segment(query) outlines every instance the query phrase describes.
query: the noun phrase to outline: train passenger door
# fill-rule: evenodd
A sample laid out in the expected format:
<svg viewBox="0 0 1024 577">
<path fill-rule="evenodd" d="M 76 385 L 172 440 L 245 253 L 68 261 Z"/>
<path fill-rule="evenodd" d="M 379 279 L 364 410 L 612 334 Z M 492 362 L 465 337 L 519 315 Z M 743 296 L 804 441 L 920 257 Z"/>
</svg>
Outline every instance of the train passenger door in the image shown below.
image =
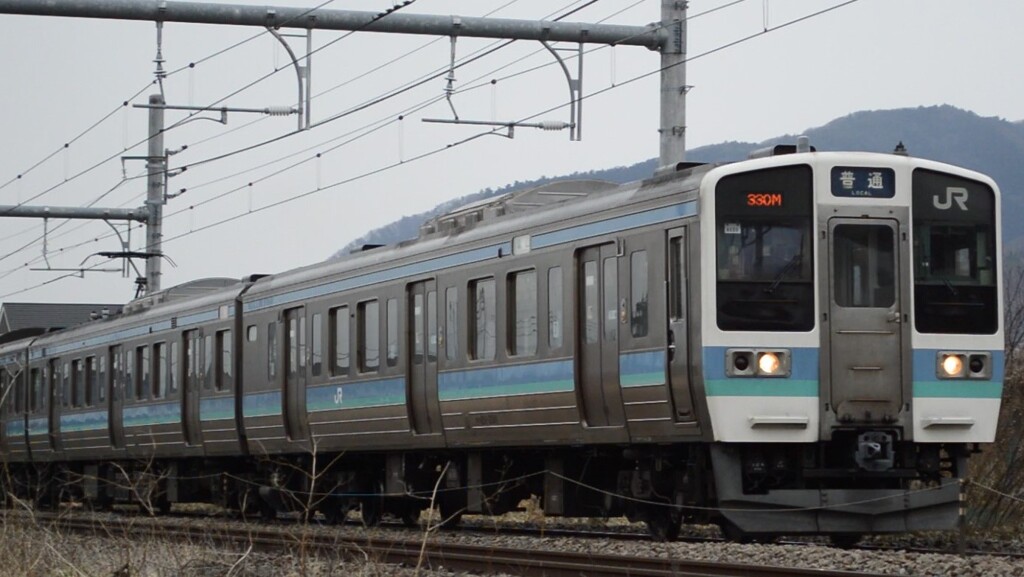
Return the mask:
<svg viewBox="0 0 1024 577">
<path fill-rule="evenodd" d="M 832 218 L 829 222 L 830 260 L 829 272 L 830 300 L 829 346 L 831 371 L 831 403 L 840 421 L 865 422 L 895 422 L 903 403 L 901 300 L 898 225 L 896 220 Z"/>
<path fill-rule="evenodd" d="M 691 321 L 688 312 L 688 295 L 687 242 L 684 228 L 668 231 L 668 282 L 667 291 L 669 319 L 667 340 L 668 346 L 668 374 L 674 419 L 678 422 L 691 422 L 696 419 L 692 402 L 690 372 L 688 326 Z"/>
<path fill-rule="evenodd" d="M 437 315 L 437 294 L 435 281 L 430 280 L 409 285 L 407 292 L 408 316 L 406 351 L 408 352 L 407 407 L 413 432 L 418 435 L 429 434 L 440 434 L 441 424 L 437 385 L 438 326 Z"/>
<path fill-rule="evenodd" d="M 624 427 L 625 419 L 619 380 L 619 356 L 618 337 L 619 317 L 618 294 L 618 267 L 616 249 L 614 243 L 581 249 L 577 254 L 577 337 L 579 388 L 586 425 L 590 427 Z"/>
<path fill-rule="evenodd" d="M 286 434 L 290 440 L 300 440 L 308 438 L 308 430 L 306 418 L 307 340 L 305 310 L 300 307 L 285 311 L 285 392 L 283 405 Z"/>
<path fill-rule="evenodd" d="M 109 348 L 109 359 L 110 372 L 107 384 L 108 390 L 108 411 L 109 433 L 111 446 L 116 449 L 124 449 L 125 441 L 123 425 L 123 412 L 124 374 L 122 348 L 119 344 Z"/>
<path fill-rule="evenodd" d="M 182 398 L 182 425 L 186 444 L 190 446 L 197 446 L 202 443 L 200 417 L 200 384 L 203 367 L 202 352 L 202 337 L 197 330 L 183 332 L 183 350 L 186 357 L 183 364 L 185 374 Z"/>
</svg>

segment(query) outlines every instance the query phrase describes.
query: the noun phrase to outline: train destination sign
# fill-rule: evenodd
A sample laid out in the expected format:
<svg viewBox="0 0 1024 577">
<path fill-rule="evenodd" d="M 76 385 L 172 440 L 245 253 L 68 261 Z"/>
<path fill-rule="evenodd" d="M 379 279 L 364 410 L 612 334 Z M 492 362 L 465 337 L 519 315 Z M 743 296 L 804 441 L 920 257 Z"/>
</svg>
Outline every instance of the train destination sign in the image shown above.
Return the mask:
<svg viewBox="0 0 1024 577">
<path fill-rule="evenodd" d="M 831 190 L 833 196 L 842 197 L 877 198 L 893 198 L 895 194 L 895 174 L 893 169 L 888 168 L 836 166 L 831 169 Z"/>
<path fill-rule="evenodd" d="M 758 192 L 747 193 L 746 200 L 747 207 L 783 207 L 783 194 L 775 192 L 772 193 Z"/>
</svg>

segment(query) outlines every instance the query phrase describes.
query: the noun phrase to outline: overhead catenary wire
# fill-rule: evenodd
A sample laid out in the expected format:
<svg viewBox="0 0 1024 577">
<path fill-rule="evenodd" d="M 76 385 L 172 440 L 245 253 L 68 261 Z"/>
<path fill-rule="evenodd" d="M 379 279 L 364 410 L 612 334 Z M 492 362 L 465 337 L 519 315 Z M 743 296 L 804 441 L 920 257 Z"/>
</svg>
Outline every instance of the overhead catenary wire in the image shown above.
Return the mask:
<svg viewBox="0 0 1024 577">
<path fill-rule="evenodd" d="M 493 129 L 484 131 L 410 158 L 361 173 L 305 192 L 270 204 L 260 208 L 231 216 L 198 228 L 164 239 L 165 244 L 226 224 L 253 214 L 281 206 L 300 199 L 381 173 L 415 161 L 431 157 L 441 152 L 453 149 L 482 137 L 495 134 L 502 128 Z M 768 34 L 811 19 L 858 2 L 860 0 L 847 0 L 842 2 L 724 44 L 687 58 L 680 63 L 658 68 L 627 79 L 614 85 L 583 96 L 584 99 L 594 98 L 653 75 L 669 68 L 697 60 Z M 525 122 L 569 105 L 569 103 L 563 103 L 522 118 L 517 122 Z M 18 294 L 44 285 L 38 285 L 10 294 Z"/>
<path fill-rule="evenodd" d="M 64 151 L 68 150 L 70 146 L 101 125 L 119 111 L 122 110 L 151 87 L 158 84 L 158 80 L 152 80 L 131 96 L 80 133 L 37 162 L 0 185 L 0 191 L 19 180 Z M 147 143 L 150 136 L 132 145 L 125 147 L 115 155 L 107 157 L 100 163 L 91 166 L 84 171 L 76 174 L 16 205 L 21 206 L 38 198 L 94 170 L 103 164 L 118 157 L 125 151 L 130 150 Z M 264 31 L 224 48 L 196 61 L 165 74 L 165 78 L 189 69 L 193 68 L 198 64 L 208 61 L 269 33 Z M 334 0 L 324 0 L 322 3 L 296 16 L 298 18 L 334 2 Z"/>
</svg>

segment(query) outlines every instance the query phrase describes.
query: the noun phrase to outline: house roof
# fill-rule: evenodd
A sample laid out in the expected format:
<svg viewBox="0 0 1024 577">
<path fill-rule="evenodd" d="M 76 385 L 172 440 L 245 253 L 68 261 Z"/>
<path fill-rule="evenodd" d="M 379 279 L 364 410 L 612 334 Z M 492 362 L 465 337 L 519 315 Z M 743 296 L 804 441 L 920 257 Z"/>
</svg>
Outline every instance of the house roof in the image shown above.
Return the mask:
<svg viewBox="0 0 1024 577">
<path fill-rule="evenodd" d="M 75 304 L 53 303 L 5 303 L 0 306 L 0 335 L 17 331 L 23 331 L 27 329 L 35 329 L 41 332 L 48 332 L 88 322 L 91 318 L 92 313 L 100 313 L 105 308 L 109 310 L 110 314 L 116 314 L 120 312 L 122 305 L 116 304 Z"/>
</svg>

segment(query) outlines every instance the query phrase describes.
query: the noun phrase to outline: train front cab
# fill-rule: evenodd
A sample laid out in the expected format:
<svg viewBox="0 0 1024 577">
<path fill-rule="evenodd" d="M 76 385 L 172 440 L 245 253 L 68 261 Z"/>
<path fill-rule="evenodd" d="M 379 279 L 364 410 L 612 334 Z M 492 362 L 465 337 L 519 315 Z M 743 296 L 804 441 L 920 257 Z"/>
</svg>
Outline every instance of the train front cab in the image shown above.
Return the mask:
<svg viewBox="0 0 1024 577">
<path fill-rule="evenodd" d="M 715 442 L 710 451 L 722 526 L 736 534 L 830 534 L 838 537 L 898 531 L 954 529 L 957 523 L 960 479 L 966 475 L 967 456 L 976 443 L 993 442 L 1002 389 L 1003 341 L 998 266 L 1000 262 L 998 189 L 989 178 L 959 168 L 895 155 L 811 153 L 752 161 L 711 175 L 702 191 L 704 212 L 716 225 L 705 228 L 703 241 L 716 255 L 703 271 L 704 293 L 711 302 L 703 319 L 705 385 Z"/>
</svg>

